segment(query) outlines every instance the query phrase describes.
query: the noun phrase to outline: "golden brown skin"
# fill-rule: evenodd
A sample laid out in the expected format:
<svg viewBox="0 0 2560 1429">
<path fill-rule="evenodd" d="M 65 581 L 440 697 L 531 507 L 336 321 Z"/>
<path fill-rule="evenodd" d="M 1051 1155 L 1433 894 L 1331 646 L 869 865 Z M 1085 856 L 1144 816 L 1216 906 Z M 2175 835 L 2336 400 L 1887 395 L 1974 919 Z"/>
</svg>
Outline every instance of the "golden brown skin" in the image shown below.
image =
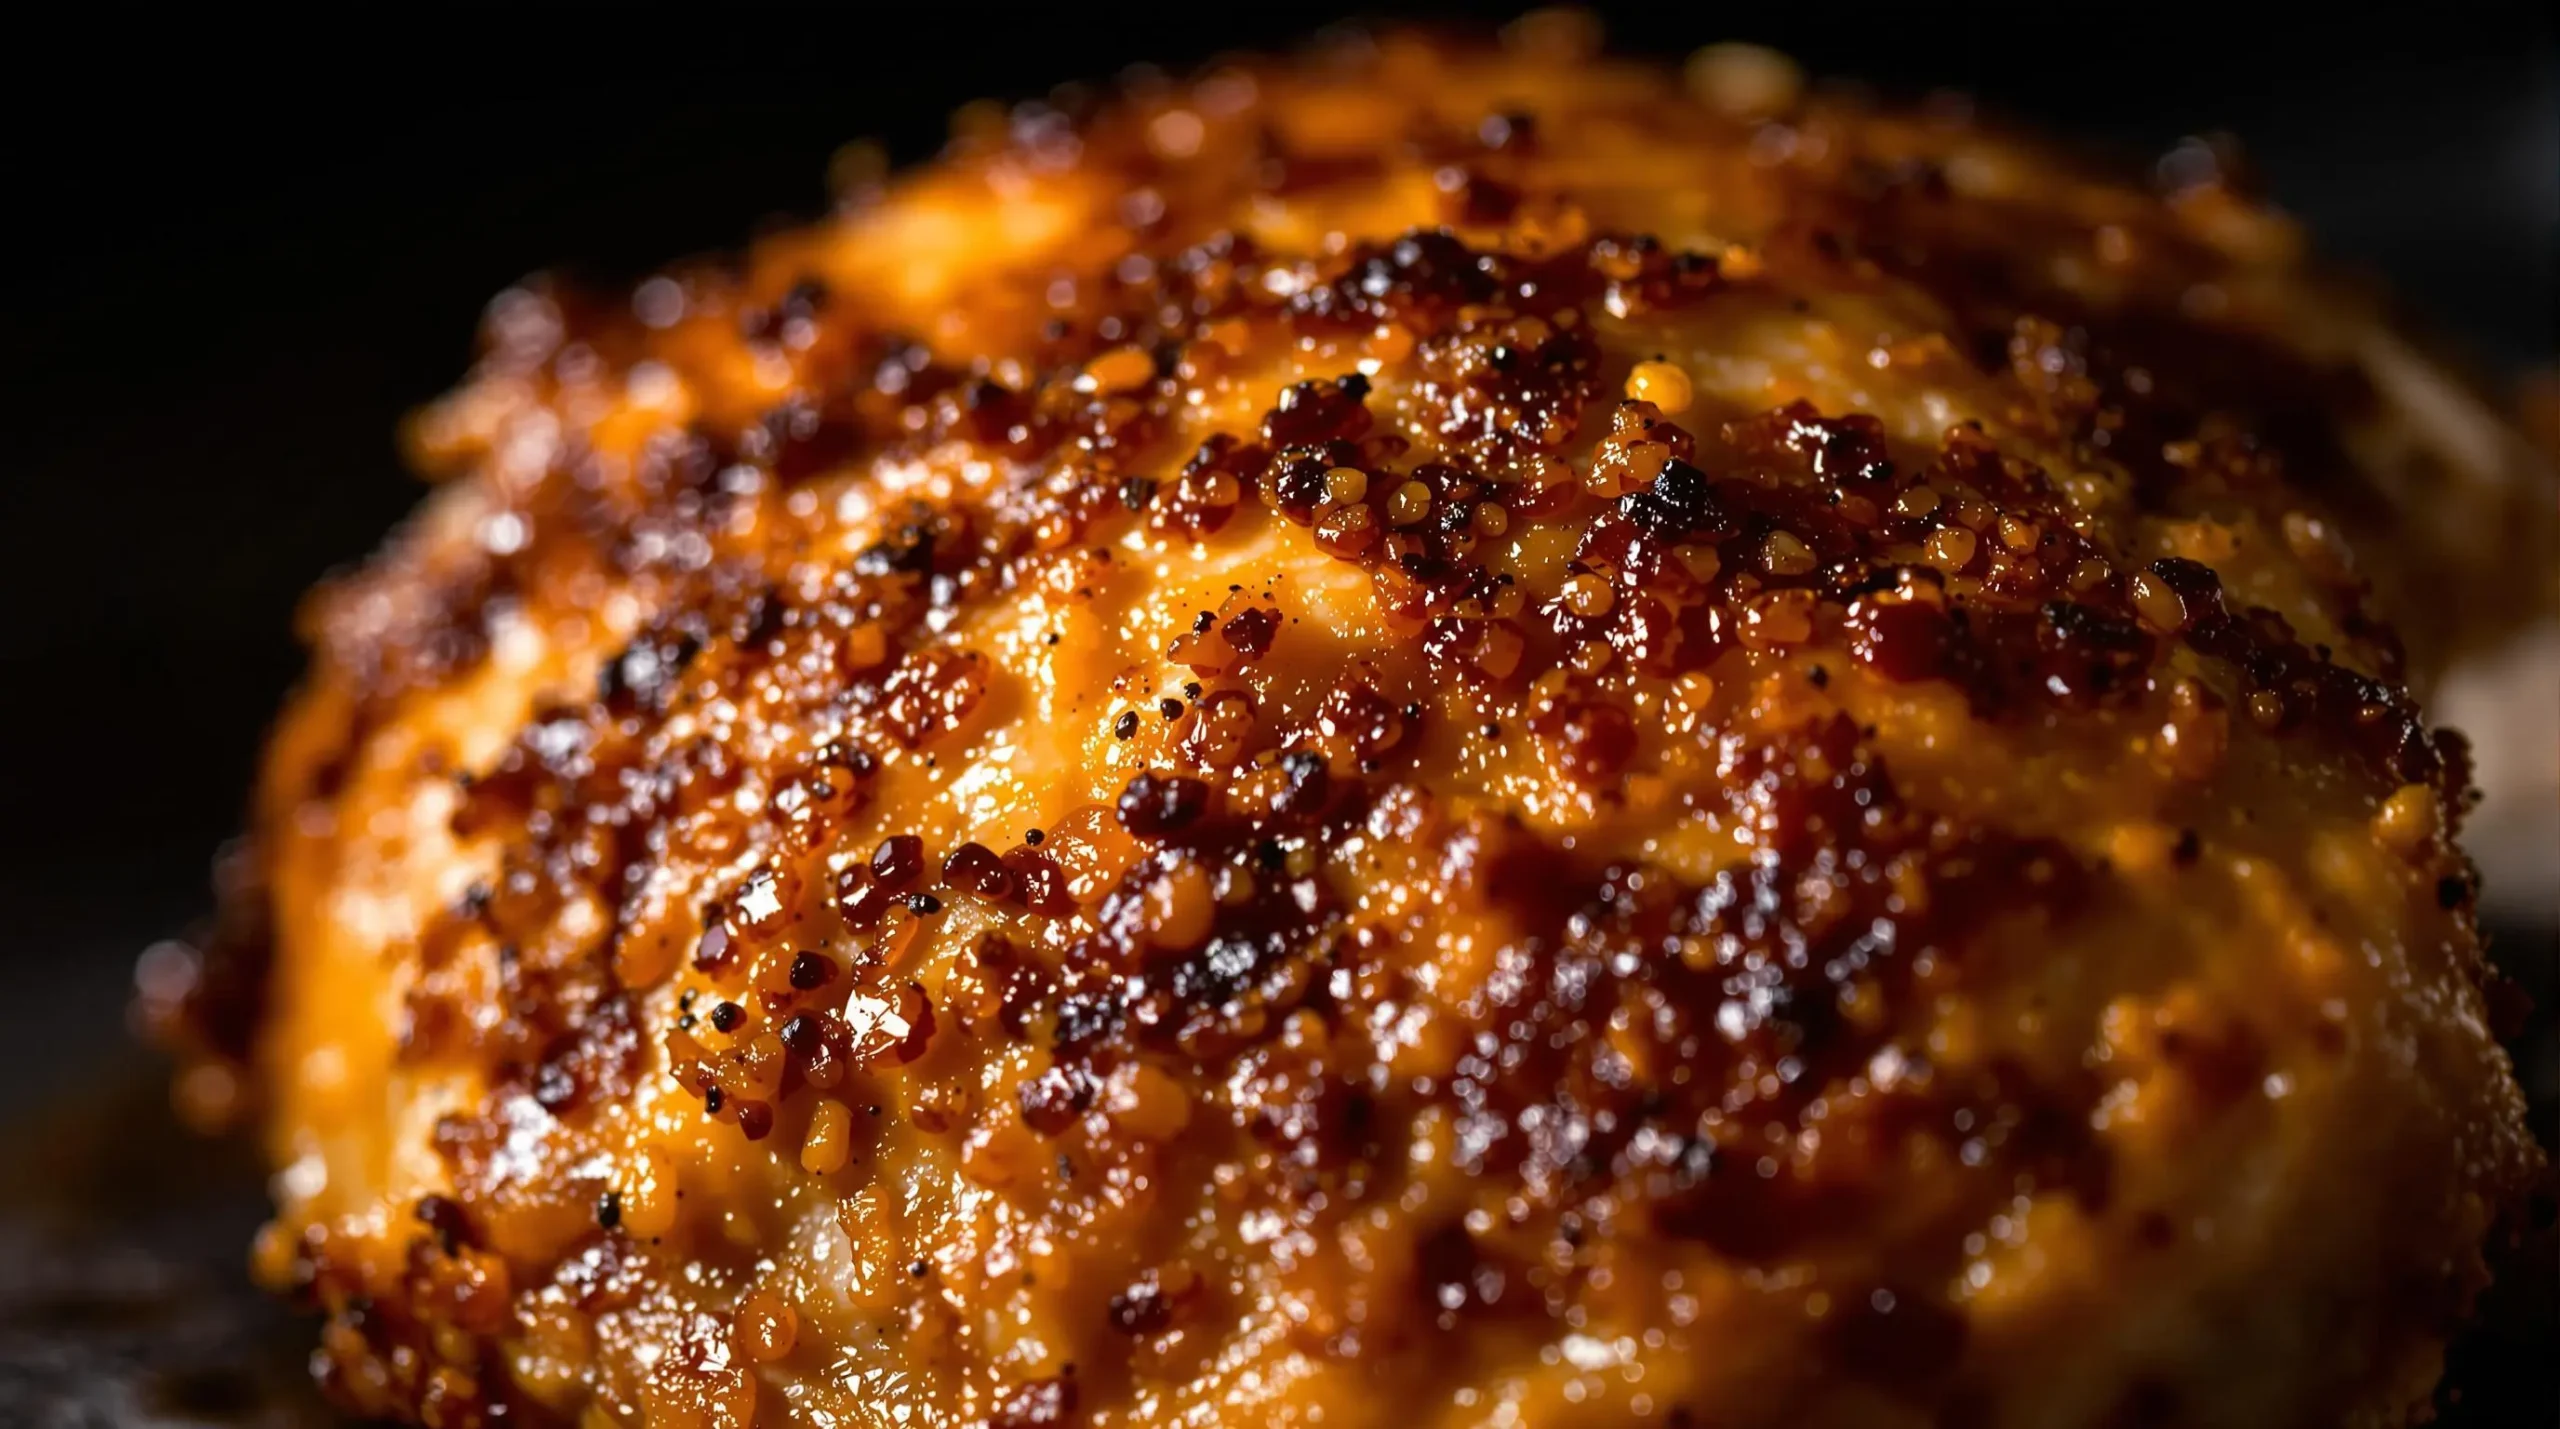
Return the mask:
<svg viewBox="0 0 2560 1429">
<path fill-rule="evenodd" d="M 199 1001 L 264 1008 L 255 1047 L 282 1202 L 259 1267 L 328 1310 L 323 1377 L 352 1409 L 427 1422 L 889 1425 L 2387 1425 L 2423 1404 L 2482 1271 L 2479 1244 L 2535 1159 L 2484 1001 L 2456 739 L 2426 733 L 2358 559 L 2414 584 L 2434 557 L 2422 492 L 2458 481 L 2363 365 L 2380 327 L 2325 306 L 2284 223 L 2206 177 L 2160 198 L 1959 118 L 1801 95 L 1764 56 L 1716 54 L 1682 77 L 1541 42 L 1501 52 L 1393 36 L 1353 53 L 1144 90 L 1076 122 L 1037 110 L 966 122 L 950 156 L 720 270 L 672 272 L 616 305 L 527 288 L 493 307 L 482 366 L 413 433 L 439 491 L 388 551 L 312 604 L 313 672 L 276 736 L 234 918 L 273 924 L 272 967 L 209 961 Z M 208 1105 L 231 1087 L 217 1059 L 186 1083 Z"/>
</svg>

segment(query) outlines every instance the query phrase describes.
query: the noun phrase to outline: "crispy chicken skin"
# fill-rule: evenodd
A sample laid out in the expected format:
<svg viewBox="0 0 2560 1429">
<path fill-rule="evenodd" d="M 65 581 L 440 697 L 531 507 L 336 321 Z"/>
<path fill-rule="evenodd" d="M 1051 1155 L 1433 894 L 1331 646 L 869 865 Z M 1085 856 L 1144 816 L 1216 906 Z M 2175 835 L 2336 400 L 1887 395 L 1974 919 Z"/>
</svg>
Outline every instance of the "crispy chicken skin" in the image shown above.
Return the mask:
<svg viewBox="0 0 2560 1429">
<path fill-rule="evenodd" d="M 2292 229 L 2189 161 L 2156 193 L 1948 112 L 1805 94 L 1770 56 L 1713 51 L 1681 73 L 1590 56 L 1573 29 L 1536 30 L 1506 49 L 1392 35 L 1301 61 L 1142 84 L 1093 111 L 965 114 L 945 159 L 886 184 L 855 174 L 838 215 L 603 303 L 531 285 L 492 306 L 482 363 L 411 432 L 436 492 L 382 555 L 311 602 L 312 670 L 277 731 L 220 938 L 194 972 L 199 1110 L 256 1102 L 279 1172 L 258 1272 L 328 1312 L 317 1364 L 350 1409 L 428 1424 L 711 1425 L 2400 1425 L 2425 1406 L 2496 1216 L 2534 1169 L 2473 922 L 2462 742 L 2426 729 L 2389 616 L 2421 585 L 2461 601 L 2497 577 L 2496 457 L 2467 461 L 2407 411 L 2406 348 L 2303 270 Z"/>
</svg>

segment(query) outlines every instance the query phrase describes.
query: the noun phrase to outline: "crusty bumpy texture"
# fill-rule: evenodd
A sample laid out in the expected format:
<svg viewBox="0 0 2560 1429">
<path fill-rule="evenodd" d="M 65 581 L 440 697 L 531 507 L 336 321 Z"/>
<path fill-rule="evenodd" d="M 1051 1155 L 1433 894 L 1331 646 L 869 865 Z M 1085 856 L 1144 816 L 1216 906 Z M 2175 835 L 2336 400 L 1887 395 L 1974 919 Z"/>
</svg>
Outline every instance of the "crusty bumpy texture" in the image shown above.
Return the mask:
<svg viewBox="0 0 2560 1429">
<path fill-rule="evenodd" d="M 1802 92 L 1768 56 L 1715 51 L 1681 73 L 1592 57 L 1564 30 L 1501 49 L 1390 35 L 1296 62 L 1135 84 L 1107 104 L 966 115 L 945 159 L 887 183 L 856 173 L 832 218 L 605 303 L 529 286 L 493 306 L 481 366 L 411 434 L 437 492 L 386 552 L 312 602 L 313 671 L 282 722 L 200 1005 L 254 1011 L 183 1084 L 210 1107 L 258 1073 L 281 1206 L 258 1269 L 326 1310 L 320 1373 L 353 1410 L 434 1424 L 1163 1426 L 2400 1424 L 2426 1402 L 2497 1212 L 2533 1167 L 2473 925 L 2461 743 L 2421 723 L 2388 602 L 2438 570 L 2459 463 L 2416 429 L 2373 359 L 2383 329 L 2304 275 L 2292 232 L 2189 153 L 2152 189 L 2099 174 L 1956 113 Z"/>
</svg>

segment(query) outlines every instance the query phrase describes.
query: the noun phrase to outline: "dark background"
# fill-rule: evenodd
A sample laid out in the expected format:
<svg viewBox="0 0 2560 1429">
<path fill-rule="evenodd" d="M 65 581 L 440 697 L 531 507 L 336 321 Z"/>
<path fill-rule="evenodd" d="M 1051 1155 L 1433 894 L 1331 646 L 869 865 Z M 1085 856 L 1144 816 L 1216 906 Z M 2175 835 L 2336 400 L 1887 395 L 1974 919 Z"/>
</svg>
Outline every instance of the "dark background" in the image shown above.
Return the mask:
<svg viewBox="0 0 2560 1429">
<path fill-rule="evenodd" d="M 1142 59 L 1184 69 L 1226 48 L 1283 45 L 1322 22 L 1323 12 L 1243 4 L 1193 7 L 1172 20 L 1118 7 L 918 8 L 894 35 L 845 8 L 744 19 L 559 12 L 471 17 L 439 7 L 369 12 L 342 33 L 96 21 L 42 43 L 20 36 L 4 106 L 12 258 L 0 324 L 0 855 L 1 1121 L 11 1121 L 132 1056 L 118 1032 L 131 955 L 202 913 L 209 852 L 235 825 L 263 726 L 301 661 L 288 629 L 297 594 L 329 567 L 358 559 L 419 494 L 392 453 L 395 422 L 459 376 L 485 299 L 539 264 L 620 281 L 687 252 L 734 246 L 763 220 L 818 212 L 827 157 L 844 140 L 875 135 L 904 163 L 930 155 L 954 106 L 976 97 L 1023 98 Z M 2546 6 L 2374 6 L 2370 15 L 2158 2 L 2132 6 L 1602 6 L 1615 47 L 1675 56 L 1713 39 L 1753 39 L 1791 51 L 1814 73 L 1864 78 L 1885 89 L 1964 88 L 2006 111 L 2145 156 L 2199 131 L 2236 131 L 2265 185 L 2337 259 L 2378 272 L 2494 375 L 2553 360 L 2554 252 L 2560 249 L 2560 63 Z"/>
</svg>

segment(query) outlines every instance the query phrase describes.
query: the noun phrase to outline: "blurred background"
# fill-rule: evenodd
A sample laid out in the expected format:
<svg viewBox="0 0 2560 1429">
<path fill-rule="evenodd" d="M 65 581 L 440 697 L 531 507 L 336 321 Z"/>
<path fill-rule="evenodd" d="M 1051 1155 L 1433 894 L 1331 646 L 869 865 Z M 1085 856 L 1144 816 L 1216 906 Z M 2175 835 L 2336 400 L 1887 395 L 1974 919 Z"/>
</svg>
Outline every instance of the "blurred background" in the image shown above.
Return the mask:
<svg viewBox="0 0 2560 1429">
<path fill-rule="evenodd" d="M 150 1084 L 120 1020 L 134 953 L 204 912 L 209 854 L 234 828 L 264 725 L 301 663 L 289 626 L 299 593 L 328 568 L 359 559 L 420 494 L 393 455 L 395 423 L 459 376 L 485 299 L 539 265 L 620 283 L 687 252 L 733 247 L 761 223 L 819 213 L 828 156 L 847 139 L 877 137 L 901 163 L 930 156 L 952 108 L 975 97 L 1024 98 L 1145 60 L 1179 71 L 1229 49 L 1284 46 L 1327 18 L 1322 8 L 1195 5 L 1169 15 L 1078 6 L 905 18 L 897 36 L 849 8 L 759 15 L 419 10 L 276 29 L 154 20 L 19 48 L 19 66 L 65 82 L 11 90 L 5 131 L 16 249 L 0 311 L 2 609 L 16 612 L 0 651 L 0 1038 L 11 1068 L 0 1120 L 61 1137 L 174 1137 L 146 1114 L 88 1115 L 102 1087 Z M 2300 216 L 2333 259 L 2381 276 L 2495 382 L 2553 363 L 2560 210 L 2560 54 L 2547 5 L 2349 7 L 2304 20 L 2296 7 L 2154 3 L 2099 12 L 2073 6 L 1596 6 L 1615 48 L 1676 58 L 1711 40 L 1753 40 L 1887 91 L 1964 90 L 2002 111 L 2144 159 L 2195 133 L 2236 133 L 2265 191 Z M 182 1334 L 176 1322 L 49 1333 L 48 1248 L 0 1227 L 0 1405 L 55 1404 L 62 1425 L 263 1413 L 237 1385 L 142 1400 L 92 1353 L 149 1361 Z M 100 1188 L 135 1273 L 223 1294 L 258 1204 L 254 1184 L 209 1148 L 180 1153 L 226 1196 L 217 1212 L 180 1214 L 130 1184 Z M 2546 887 L 2497 933 L 2499 958 L 2548 1005 L 2560 897 Z M 226 1357 L 238 1320 L 226 1310 L 185 1332 L 198 1357 Z M 2548 1400 L 2469 1407 L 2475 1422 L 2554 1423 Z M 1515 7 L 1407 6 L 1393 13 L 1485 24 Z M 2560 746 L 2560 690 L 2525 729 Z"/>
</svg>

